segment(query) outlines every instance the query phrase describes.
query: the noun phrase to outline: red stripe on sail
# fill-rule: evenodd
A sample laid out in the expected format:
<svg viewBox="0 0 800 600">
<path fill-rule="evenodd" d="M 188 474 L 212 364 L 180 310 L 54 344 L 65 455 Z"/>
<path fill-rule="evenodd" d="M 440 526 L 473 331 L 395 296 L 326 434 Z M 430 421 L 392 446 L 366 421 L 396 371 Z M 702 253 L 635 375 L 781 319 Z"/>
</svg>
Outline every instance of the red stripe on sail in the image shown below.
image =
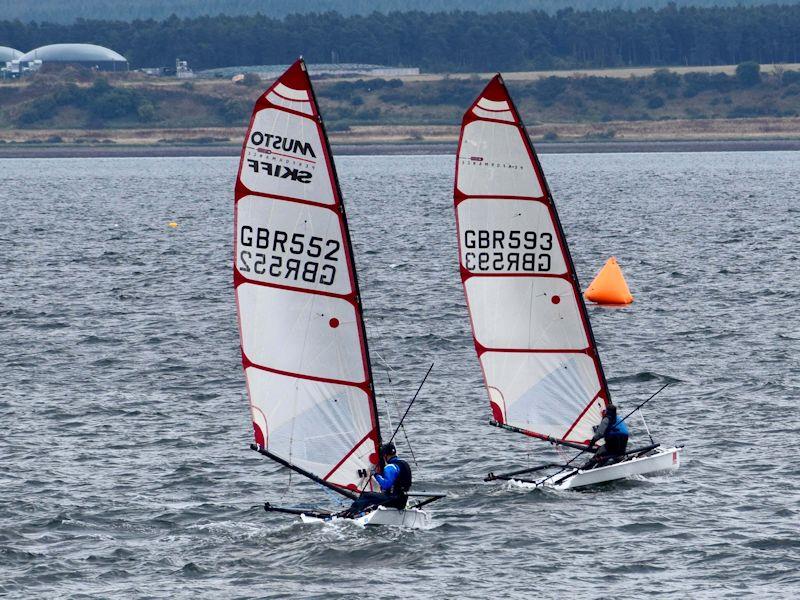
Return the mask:
<svg viewBox="0 0 800 600">
<path fill-rule="evenodd" d="M 541 202 L 547 204 L 547 201 L 545 196 L 538 197 L 528 196 L 494 195 L 467 195 L 460 192 L 460 197 L 456 199 L 456 206 L 466 200 L 474 199 L 495 200 L 513 200 L 528 201 Z"/>
<path fill-rule="evenodd" d="M 303 288 L 287 285 L 261 281 L 248 278 L 241 273 L 237 267 L 235 267 L 234 274 L 234 287 L 237 288 L 244 283 L 284 290 L 302 293 L 306 293 L 340 299 L 348 302 L 357 308 L 356 298 L 354 293 L 342 294 L 313 289 Z"/>
<path fill-rule="evenodd" d="M 243 369 L 254 368 L 264 371 L 288 377 L 338 385 L 354 387 L 361 389 L 368 393 L 367 382 L 357 382 L 317 376 L 283 370 L 270 367 L 254 362 L 247 357 L 243 349 L 241 349 Z"/>
<path fill-rule="evenodd" d="M 522 272 L 511 273 L 493 272 L 481 272 L 469 271 L 462 263 L 461 268 L 461 273 L 462 281 L 474 277 L 523 277 L 554 278 L 567 280 L 571 280 L 570 274 L 552 274 L 544 273 Z"/>
<path fill-rule="evenodd" d="M 344 456 L 323 478 L 324 480 L 328 480 L 339 468 L 366 440 L 370 438 L 372 431 L 370 431 Z"/>
<path fill-rule="evenodd" d="M 600 396 L 601 392 L 598 392 L 586 406 L 577 418 L 572 424 L 567 431 L 562 437 L 563 441 L 567 439 L 569 435 L 580 421 L 589 409 Z"/>
<path fill-rule="evenodd" d="M 274 94 L 279 97 L 290 102 L 296 102 L 309 103 L 311 99 L 300 99 L 290 98 L 282 94 L 275 89 L 273 89 L 270 93 Z"/>
<path fill-rule="evenodd" d="M 270 108 L 278 110 L 300 117 L 314 121 L 315 117 L 312 115 L 276 104 L 272 102 L 267 98 L 265 102 L 264 108 Z"/>
<path fill-rule="evenodd" d="M 239 201 L 246 196 L 254 196 L 269 199 L 274 199 L 322 208 L 326 208 L 338 213 L 338 209 L 337 204 L 322 203 L 311 200 L 297 198 L 293 197 L 274 194 L 270 194 L 251 190 L 243 184 L 240 184 L 243 190 L 240 194 L 237 190 L 237 196 L 234 201 L 237 205 Z"/>
</svg>

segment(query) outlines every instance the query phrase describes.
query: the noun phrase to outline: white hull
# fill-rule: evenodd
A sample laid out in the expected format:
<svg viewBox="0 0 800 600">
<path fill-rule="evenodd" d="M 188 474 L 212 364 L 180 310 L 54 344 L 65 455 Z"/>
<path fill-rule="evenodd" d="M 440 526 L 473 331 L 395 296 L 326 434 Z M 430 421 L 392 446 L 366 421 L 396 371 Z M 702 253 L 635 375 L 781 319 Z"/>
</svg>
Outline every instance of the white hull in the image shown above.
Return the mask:
<svg viewBox="0 0 800 600">
<path fill-rule="evenodd" d="M 646 456 L 631 459 L 611 465 L 585 471 L 576 469 L 571 472 L 565 472 L 551 478 L 542 478 L 533 483 L 513 481 L 517 485 L 528 488 L 547 487 L 564 490 L 617 480 L 639 475 L 644 475 L 670 471 L 678 469 L 680 465 L 680 446 L 667 449 L 660 449 L 654 453 Z"/>
<path fill-rule="evenodd" d="M 363 526 L 391 526 L 410 529 L 424 529 L 430 527 L 431 519 L 429 513 L 417 508 L 401 510 L 381 506 L 376 509 L 361 516 L 353 519 L 340 517 L 321 518 L 301 515 L 302 523 L 318 523 L 351 522 Z"/>
</svg>

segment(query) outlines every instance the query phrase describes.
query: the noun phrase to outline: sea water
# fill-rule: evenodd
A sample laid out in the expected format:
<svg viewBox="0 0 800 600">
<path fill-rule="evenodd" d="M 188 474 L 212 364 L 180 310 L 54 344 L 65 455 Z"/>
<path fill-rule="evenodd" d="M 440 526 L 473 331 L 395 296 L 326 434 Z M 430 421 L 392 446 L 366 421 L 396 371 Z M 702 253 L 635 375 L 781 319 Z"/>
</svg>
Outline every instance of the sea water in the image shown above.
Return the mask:
<svg viewBox="0 0 800 600">
<path fill-rule="evenodd" d="M 248 450 L 252 435 L 241 365 L 232 284 L 233 194 L 236 160 L 230 158 L 1 160 L 0 179 L 0 593 L 14 598 L 259 597 L 352 598 L 354 594 L 416 598 L 556 597 L 697 598 L 768 596 L 787 599 L 800 593 L 800 470 L 797 407 L 800 396 L 800 202 L 800 152 L 546 155 L 542 159 L 584 287 L 610 255 L 617 256 L 636 300 L 627 308 L 588 308 L 612 394 L 624 413 L 668 381 L 671 385 L 646 407 L 647 423 L 658 442 L 685 445 L 684 463 L 675 474 L 576 491 L 524 491 L 481 480 L 487 474 L 560 458 L 545 444 L 488 426 L 490 411 L 472 341 L 458 270 L 452 195 L 452 156 L 343 156 L 337 161 L 355 249 L 384 432 L 395 422 L 431 362 L 437 363 L 405 424 L 414 455 L 415 488 L 447 492 L 450 497 L 431 506 L 434 526 L 422 531 L 299 524 L 289 516 L 264 513 L 262 502 L 337 506 L 331 494 Z M 648 443 L 643 422 L 635 415 L 631 444 Z M 408 460 L 411 450 L 401 434 L 397 446 Z"/>
</svg>

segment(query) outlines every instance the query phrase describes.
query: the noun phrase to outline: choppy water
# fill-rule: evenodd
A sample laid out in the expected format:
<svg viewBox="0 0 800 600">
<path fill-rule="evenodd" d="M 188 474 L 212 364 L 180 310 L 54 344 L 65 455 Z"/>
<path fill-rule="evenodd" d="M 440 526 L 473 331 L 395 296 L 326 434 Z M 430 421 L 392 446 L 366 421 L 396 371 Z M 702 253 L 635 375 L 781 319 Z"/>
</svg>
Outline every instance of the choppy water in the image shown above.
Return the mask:
<svg viewBox="0 0 800 600">
<path fill-rule="evenodd" d="M 540 444 L 487 426 L 488 410 L 457 273 L 450 157 L 342 157 L 338 161 L 357 257 L 380 393 L 405 403 L 431 361 L 438 363 L 407 423 L 417 458 L 417 487 L 446 490 L 451 496 L 434 507 L 435 528 L 423 531 L 304 525 L 262 511 L 262 501 L 331 501 L 316 487 L 292 477 L 247 449 L 251 436 L 239 356 L 231 275 L 233 159 L 0 160 L 0 570 L 0 595 L 17 598 L 198 597 L 351 597 L 358 592 L 387 597 L 551 597 L 702 598 L 767 596 L 787 599 L 800 593 L 798 422 L 800 343 L 798 260 L 800 153 L 552 155 L 542 156 L 584 286 L 610 254 L 618 256 L 637 301 L 627 309 L 589 309 L 611 387 L 623 410 L 669 381 L 675 382 L 646 411 L 658 439 L 687 445 L 685 465 L 674 475 L 577 492 L 523 491 L 480 482 L 488 470 L 519 467 L 551 457 Z M 391 385 L 377 355 L 393 367 Z"/>
</svg>

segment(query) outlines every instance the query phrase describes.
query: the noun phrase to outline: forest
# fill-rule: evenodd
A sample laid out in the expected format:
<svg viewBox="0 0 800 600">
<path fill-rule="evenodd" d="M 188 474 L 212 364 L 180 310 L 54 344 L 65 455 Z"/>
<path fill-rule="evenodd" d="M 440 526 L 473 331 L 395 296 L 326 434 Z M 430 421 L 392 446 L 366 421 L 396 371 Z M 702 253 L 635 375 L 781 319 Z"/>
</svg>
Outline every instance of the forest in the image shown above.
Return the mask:
<svg viewBox="0 0 800 600">
<path fill-rule="evenodd" d="M 568 11 L 551 14 L 541 11 L 482 14 L 471 12 L 432 13 L 412 12 L 343 16 L 337 13 L 293 15 L 278 19 L 263 15 L 184 18 L 173 16 L 164 20 L 122 21 L 79 20 L 71 24 L 45 24 L 0 20 L 0 43 L 25 51 L 46 44 L 70 41 L 94 43 L 112 48 L 128 58 L 132 68 L 173 64 L 176 57 L 188 60 L 194 69 L 239 65 L 286 64 L 302 54 L 309 63 L 326 63 L 335 55 L 338 62 L 371 63 L 399 66 L 417 66 L 426 71 L 447 72 L 560 69 L 597 67 L 736 64 L 750 60 L 762 63 L 800 63 L 800 5 L 739 6 L 724 8 L 678 7 L 672 4 L 661 9 Z"/>
<path fill-rule="evenodd" d="M 575 10 L 660 8 L 669 4 L 671 0 L 293 0 L 289 3 L 285 0 L 138 0 L 134 2 L 127 0 L 42 0 L 23 2 L 16 0 L 0 0 L 0 13 L 5 19 L 14 20 L 60 23 L 69 23 L 79 18 L 95 18 L 100 15 L 107 19 L 129 21 L 140 19 L 165 19 L 174 14 L 179 17 L 192 17 L 221 15 L 253 15 L 259 13 L 279 19 L 290 14 L 334 11 L 346 16 L 376 12 L 384 13 L 400 11 L 448 12 L 456 10 L 484 13 L 494 12 L 539 10 L 553 13 L 570 8 Z M 677 6 L 727 6 L 773 4 L 776 0 L 677 0 Z M 779 4 L 796 4 L 799 0 L 781 0 Z"/>
</svg>

